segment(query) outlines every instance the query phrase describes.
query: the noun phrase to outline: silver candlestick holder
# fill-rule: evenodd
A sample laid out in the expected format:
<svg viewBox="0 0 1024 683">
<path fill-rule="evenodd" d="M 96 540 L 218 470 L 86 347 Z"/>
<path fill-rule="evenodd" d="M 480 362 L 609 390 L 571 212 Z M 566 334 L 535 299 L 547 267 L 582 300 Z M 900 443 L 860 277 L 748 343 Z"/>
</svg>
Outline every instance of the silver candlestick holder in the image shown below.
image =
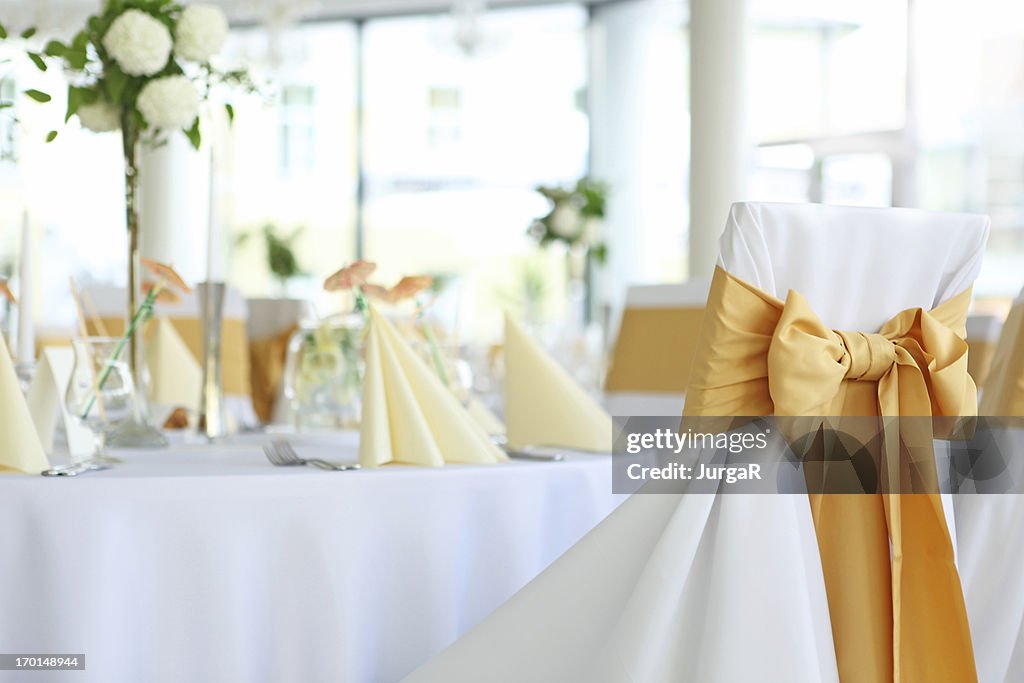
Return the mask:
<svg viewBox="0 0 1024 683">
<path fill-rule="evenodd" d="M 198 429 L 200 433 L 210 440 L 226 436 L 228 432 L 224 407 L 221 352 L 222 344 L 222 329 L 226 284 L 221 282 L 204 282 L 197 285 L 197 291 L 203 338 L 203 379 L 199 410 Z"/>
</svg>

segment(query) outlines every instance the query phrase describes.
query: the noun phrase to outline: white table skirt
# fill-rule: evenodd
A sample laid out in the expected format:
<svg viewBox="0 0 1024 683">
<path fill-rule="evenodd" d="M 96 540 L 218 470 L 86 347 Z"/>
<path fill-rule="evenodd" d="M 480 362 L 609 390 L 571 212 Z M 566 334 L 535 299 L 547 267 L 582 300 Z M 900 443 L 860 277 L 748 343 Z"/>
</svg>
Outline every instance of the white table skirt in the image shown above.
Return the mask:
<svg viewBox="0 0 1024 683">
<path fill-rule="evenodd" d="M 165 452 L 123 453 L 125 462 L 113 470 L 64 480 L 13 474 L 0 479 L 0 653 L 86 653 L 86 672 L 0 674 L 0 680 L 136 682 L 394 682 L 449 644 L 519 589 L 600 521 L 623 499 L 611 494 L 611 467 L 607 457 L 579 455 L 560 463 L 513 462 L 500 466 L 453 466 L 442 469 L 399 468 L 335 473 L 309 468 L 270 468 L 254 440 L 227 447 L 177 446 Z M 301 455 L 355 459 L 355 435 L 342 435 L 331 446 L 294 440 Z"/>
</svg>

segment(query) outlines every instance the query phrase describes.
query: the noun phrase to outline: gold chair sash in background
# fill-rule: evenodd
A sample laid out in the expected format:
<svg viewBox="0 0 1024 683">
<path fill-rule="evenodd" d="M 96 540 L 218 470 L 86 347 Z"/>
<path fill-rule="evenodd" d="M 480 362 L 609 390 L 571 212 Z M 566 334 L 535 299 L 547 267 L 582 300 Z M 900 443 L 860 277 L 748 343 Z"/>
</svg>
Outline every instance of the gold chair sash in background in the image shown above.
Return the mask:
<svg viewBox="0 0 1024 683">
<path fill-rule="evenodd" d="M 826 328 L 799 293 L 791 292 L 784 302 L 718 268 L 715 272 L 684 409 L 687 416 L 970 416 L 976 414 L 976 389 L 968 373 L 965 325 L 970 289 L 929 311 L 910 309 L 897 314 L 876 333 L 838 332 Z M 844 682 L 963 683 L 977 679 L 963 596 L 941 500 L 937 493 L 811 494 L 810 503 L 821 557 L 840 677 Z M 900 455 L 900 430 L 889 427 L 883 431 L 883 475 L 889 481 L 885 491 L 897 491 L 911 468 L 931 482 L 936 476 L 930 433 L 909 464 Z"/>
<path fill-rule="evenodd" d="M 222 377 L 224 394 L 235 396 L 250 396 L 250 356 L 245 321 L 240 319 L 224 319 L 222 331 Z M 202 365 L 203 347 L 203 339 L 200 320 L 193 318 L 178 318 L 170 317 L 170 321 L 180 335 L 197 361 Z M 110 335 L 118 336 L 124 333 L 125 323 L 123 318 L 111 317 L 101 317 L 102 324 Z M 87 325 L 89 334 L 98 334 L 98 325 L 94 320 L 90 320 Z"/>
<path fill-rule="evenodd" d="M 982 393 L 980 411 L 984 416 L 1024 416 L 1024 291 L 1022 291 L 1003 326 L 991 364 L 988 380 Z"/>
<path fill-rule="evenodd" d="M 267 423 L 272 421 L 276 402 L 283 385 L 288 346 L 292 336 L 299 328 L 296 324 L 289 328 L 272 336 L 250 340 L 252 398 L 255 412 L 262 422 Z"/>
<path fill-rule="evenodd" d="M 684 394 L 689 380 L 690 369 L 699 334 L 709 284 L 709 280 L 693 280 L 676 285 L 631 286 L 628 291 L 618 334 L 612 352 L 605 387 L 607 392 L 620 392 Z"/>
</svg>

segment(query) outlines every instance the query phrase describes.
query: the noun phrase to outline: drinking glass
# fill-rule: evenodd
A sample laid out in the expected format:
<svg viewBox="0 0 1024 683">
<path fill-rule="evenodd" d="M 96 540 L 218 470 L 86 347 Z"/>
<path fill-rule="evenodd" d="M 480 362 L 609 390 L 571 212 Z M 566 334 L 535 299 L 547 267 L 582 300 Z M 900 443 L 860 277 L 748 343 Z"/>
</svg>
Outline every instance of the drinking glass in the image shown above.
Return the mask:
<svg viewBox="0 0 1024 683">
<path fill-rule="evenodd" d="M 94 435 L 95 445 L 92 460 L 102 463 L 119 462 L 105 453 L 106 438 L 131 416 L 136 389 L 128 363 L 127 346 L 122 339 L 102 337 L 87 337 L 73 340 L 74 362 L 72 374 L 65 396 L 65 404 L 72 417 L 87 428 Z"/>
</svg>

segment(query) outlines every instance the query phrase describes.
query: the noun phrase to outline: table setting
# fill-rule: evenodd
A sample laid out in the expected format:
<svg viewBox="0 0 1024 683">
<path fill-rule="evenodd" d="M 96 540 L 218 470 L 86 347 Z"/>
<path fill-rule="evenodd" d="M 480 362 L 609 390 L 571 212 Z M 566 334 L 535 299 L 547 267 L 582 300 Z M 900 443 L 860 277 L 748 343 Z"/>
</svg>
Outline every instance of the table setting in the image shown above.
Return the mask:
<svg viewBox="0 0 1024 683">
<path fill-rule="evenodd" d="M 90 334 L 97 322 L 81 304 L 79 331 L 70 347 L 47 347 L 21 379 L 5 344 L 0 349 L 0 498 L 17 523 L 0 531 L 0 542 L 10 551 L 0 563 L 0 598 L 10 616 L 0 624 L 0 638 L 8 647 L 84 651 L 90 659 L 84 680 L 217 680 L 218 670 L 233 680 L 398 680 L 451 642 L 545 568 L 623 501 L 611 487 L 612 418 L 511 314 L 506 318 L 502 419 L 470 388 L 454 381 L 458 372 L 423 315 L 429 279 L 406 278 L 391 288 L 369 284 L 375 264 L 355 261 L 325 280 L 325 289 L 341 293 L 357 323 L 340 336 L 330 316 L 295 333 L 286 373 L 291 404 L 301 414 L 291 423 L 244 427 L 228 419 L 219 367 L 222 308 L 212 297 L 224 294 L 204 283 L 192 288 L 168 263 L 142 262 L 155 280 L 119 338 Z M 161 297 L 197 298 L 204 334 L 203 356 L 193 361 L 179 333 L 153 310 Z M 147 400 L 146 390 L 161 401 L 200 393 L 173 409 L 155 443 L 126 447 L 118 440 L 124 423 L 136 428 L 173 407 Z M 150 362 L 140 384 L 128 361 L 132 337 L 145 331 L 143 356 Z M 148 636 L 124 629 L 143 623 Z"/>
</svg>

